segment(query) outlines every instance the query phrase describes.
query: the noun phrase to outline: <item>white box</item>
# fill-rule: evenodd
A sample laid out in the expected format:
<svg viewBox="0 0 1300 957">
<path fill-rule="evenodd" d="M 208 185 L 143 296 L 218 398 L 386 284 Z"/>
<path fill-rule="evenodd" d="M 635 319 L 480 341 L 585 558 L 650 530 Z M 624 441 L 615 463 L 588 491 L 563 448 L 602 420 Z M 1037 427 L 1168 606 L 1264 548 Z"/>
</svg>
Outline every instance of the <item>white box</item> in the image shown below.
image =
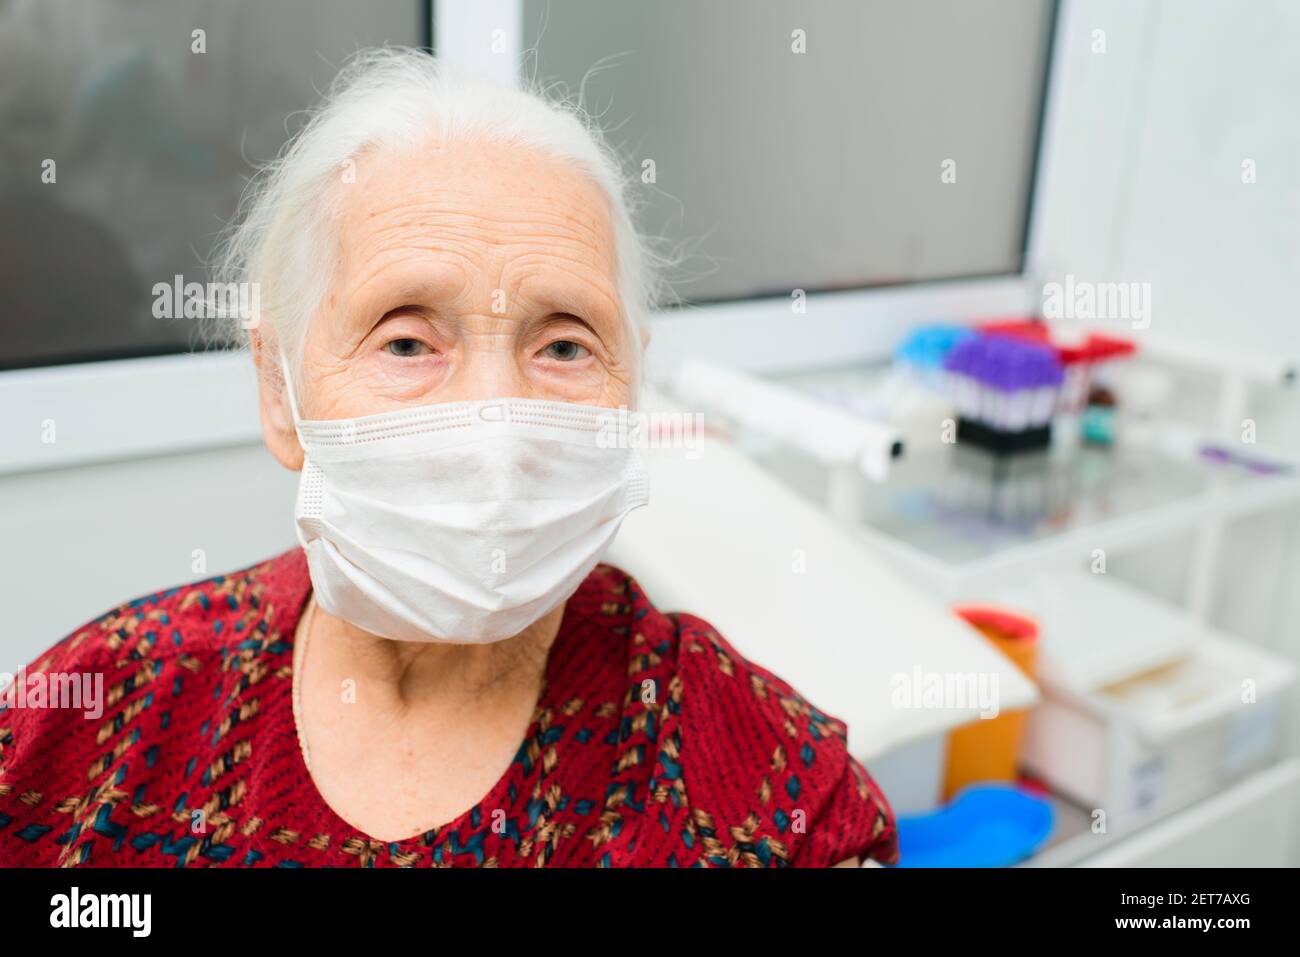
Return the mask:
<svg viewBox="0 0 1300 957">
<path fill-rule="evenodd" d="M 1141 816 L 1161 813 L 1217 791 L 1274 758 L 1281 734 L 1284 699 L 1294 682 L 1294 669 L 1286 660 L 1208 631 L 1186 656 L 1174 662 L 1093 691 L 1080 692 L 1043 681 L 1043 700 L 1029 715 L 1021 764 L 1062 794 L 1086 808 L 1106 811 L 1108 826 L 1124 826 Z"/>
</svg>

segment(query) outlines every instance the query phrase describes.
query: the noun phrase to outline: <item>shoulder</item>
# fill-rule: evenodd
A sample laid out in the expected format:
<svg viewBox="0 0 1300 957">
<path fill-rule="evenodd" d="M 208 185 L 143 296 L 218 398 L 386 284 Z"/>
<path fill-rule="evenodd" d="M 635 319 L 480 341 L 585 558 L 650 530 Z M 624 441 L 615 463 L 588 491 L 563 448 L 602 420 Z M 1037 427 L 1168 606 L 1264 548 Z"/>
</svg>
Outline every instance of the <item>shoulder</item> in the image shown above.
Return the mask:
<svg viewBox="0 0 1300 957">
<path fill-rule="evenodd" d="M 16 674 L 7 676 L 0 694 L 0 864 L 17 863 L 49 846 L 49 831 L 68 822 L 59 805 L 79 801 L 125 768 L 125 755 L 147 729 L 174 730 L 188 717 L 202 723 L 202 692 L 233 661 L 266 653 L 271 657 L 290 651 L 293 629 L 310 586 L 304 557 L 298 548 L 270 560 L 239 571 L 160 591 L 126 602 L 73 631 Z M 166 708 L 153 706 L 165 698 Z"/>
<path fill-rule="evenodd" d="M 664 688 L 659 770 L 680 778 L 682 802 L 690 806 L 687 826 L 691 841 L 701 849 L 700 862 L 711 866 L 829 866 L 855 856 L 892 864 L 898 856 L 893 816 L 886 799 L 862 765 L 848 753 L 845 723 L 809 702 L 785 680 L 745 657 L 706 620 L 689 613 L 664 613 L 656 608 L 630 575 L 610 566 L 600 566 L 590 581 L 594 592 L 604 596 L 605 612 L 616 614 L 627 627 L 627 676 L 637 682 L 648 676 Z"/>
<path fill-rule="evenodd" d="M 115 678 L 144 669 L 144 677 L 163 663 L 190 655 L 230 652 L 245 643 L 293 628 L 310 588 L 305 556 L 296 548 L 271 559 L 237 571 L 152 593 L 126 602 L 84 624 L 53 645 L 23 670 L 27 676 L 60 672 L 102 671 Z"/>
<path fill-rule="evenodd" d="M 829 866 L 854 857 L 893 863 L 898 855 L 893 814 L 882 792 L 847 747 L 847 728 L 842 721 L 818 708 L 782 678 L 744 656 L 706 621 L 691 614 L 674 615 L 680 643 L 678 673 L 683 684 L 685 741 L 692 754 L 688 769 L 694 806 L 712 820 L 717 849 L 733 856 L 761 834 L 770 835 L 774 854 L 779 843 L 788 863 L 804 866 Z"/>
</svg>

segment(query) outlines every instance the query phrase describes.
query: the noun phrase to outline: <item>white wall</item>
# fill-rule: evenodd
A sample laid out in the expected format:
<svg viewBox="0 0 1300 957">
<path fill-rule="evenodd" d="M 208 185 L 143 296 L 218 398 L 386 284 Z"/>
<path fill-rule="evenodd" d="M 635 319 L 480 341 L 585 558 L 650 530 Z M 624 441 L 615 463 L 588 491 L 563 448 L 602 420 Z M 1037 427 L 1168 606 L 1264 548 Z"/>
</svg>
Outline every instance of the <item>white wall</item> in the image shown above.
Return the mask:
<svg viewBox="0 0 1300 957">
<path fill-rule="evenodd" d="M 1300 122 L 1296 121 L 1300 82 L 1300 2 L 1215 0 L 1066 0 L 1057 122 L 1052 129 L 1050 173 L 1038 220 L 1039 278 L 1151 282 L 1152 332 L 1221 348 L 1300 357 Z M 1217 626 L 1300 662 L 1300 515 L 1264 517 L 1229 528 L 1223 542 L 1211 616 Z M 1255 420 L 1260 444 L 1300 450 L 1300 389 L 1255 387 L 1247 397 L 1245 414 Z M 1190 543 L 1180 540 L 1115 563 L 1114 572 L 1174 599 Z M 1188 391 L 1179 403 L 1189 417 L 1205 415 L 1213 397 Z M 1293 700 L 1287 751 L 1300 754 L 1300 707 Z M 1257 182 L 1243 183 L 1243 161 L 1254 161 Z M 1093 52 L 1098 29 L 1105 32 L 1105 53 Z"/>
<path fill-rule="evenodd" d="M 286 471 L 259 445 L 248 445 L 0 477 L 0 601 L 5 609 L 5 627 L 0 636 L 0 671 L 12 672 L 78 626 L 128 600 L 153 591 L 243 567 L 280 552 L 293 545 L 292 508 L 297 476 Z"/>
<path fill-rule="evenodd" d="M 1300 350 L 1295 298 L 1300 289 L 1300 164 L 1300 126 L 1294 120 L 1300 84 L 1300 5 L 1291 0 L 1242 3 L 1231 0 L 1076 0 L 1067 4 L 1066 77 L 1049 194 L 1043 217 L 1044 262 L 1052 271 L 1091 277 L 1152 282 L 1156 331 L 1239 348 Z M 1242 183 L 1242 162 L 1255 161 L 1257 182 Z M 1105 53 L 1092 53 L 1093 30 L 1105 31 Z"/>
<path fill-rule="evenodd" d="M 1065 0 L 1058 55 L 1063 69 L 1037 236 L 1039 279 L 1150 282 L 1153 318 L 1149 334 L 1300 358 L 1300 123 L 1295 121 L 1300 84 L 1300 2 L 1215 0 Z M 1284 643 L 1300 656 L 1300 552 L 1294 526 L 1272 520 L 1241 529 L 1227 541 L 1224 566 L 1238 570 L 1222 582 L 1216 596 L 1218 623 L 1274 647 Z M 1260 444 L 1300 450 L 1300 389 L 1256 387 L 1248 395 L 1246 414 L 1256 420 Z M 1190 417 L 1210 407 L 1206 395 L 1189 394 L 1181 405 Z M 1242 182 L 1242 162 L 1254 160 L 1257 182 Z M 1171 561 L 1143 562 L 1154 581 Z M 1095 52 L 1096 31 L 1104 31 L 1105 52 Z"/>
</svg>

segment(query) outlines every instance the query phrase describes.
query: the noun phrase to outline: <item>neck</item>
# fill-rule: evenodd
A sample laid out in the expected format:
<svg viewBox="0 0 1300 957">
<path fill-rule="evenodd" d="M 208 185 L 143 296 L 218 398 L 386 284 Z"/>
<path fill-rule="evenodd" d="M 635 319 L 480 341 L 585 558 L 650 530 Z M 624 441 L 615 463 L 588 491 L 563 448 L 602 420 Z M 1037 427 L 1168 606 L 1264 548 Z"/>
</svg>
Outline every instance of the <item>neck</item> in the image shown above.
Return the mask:
<svg viewBox="0 0 1300 957">
<path fill-rule="evenodd" d="M 482 644 L 395 641 L 370 634 L 316 606 L 311 616 L 303 615 L 310 628 L 310 637 L 313 668 L 340 681 L 350 677 L 376 707 L 404 710 L 426 704 L 454 704 L 540 687 L 549 652 L 557 635 L 565 607 L 562 603 L 516 636 L 501 641 Z"/>
</svg>

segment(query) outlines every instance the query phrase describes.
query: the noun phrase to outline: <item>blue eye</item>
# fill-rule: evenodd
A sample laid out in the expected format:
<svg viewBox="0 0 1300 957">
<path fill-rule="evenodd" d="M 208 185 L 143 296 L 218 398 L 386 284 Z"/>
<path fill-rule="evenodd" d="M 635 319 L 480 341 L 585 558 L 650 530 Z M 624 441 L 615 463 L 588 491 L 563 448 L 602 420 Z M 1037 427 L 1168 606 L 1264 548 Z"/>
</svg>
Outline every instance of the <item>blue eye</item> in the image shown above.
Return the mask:
<svg viewBox="0 0 1300 957">
<path fill-rule="evenodd" d="M 419 340 L 411 338 L 400 338 L 387 343 L 385 347 L 391 354 L 400 357 L 414 357 L 420 355 L 422 350 L 427 348 L 424 343 Z"/>
<path fill-rule="evenodd" d="M 558 340 L 547 346 L 544 352 L 550 358 L 563 362 L 575 361 L 590 353 L 584 346 L 569 340 Z"/>
</svg>

